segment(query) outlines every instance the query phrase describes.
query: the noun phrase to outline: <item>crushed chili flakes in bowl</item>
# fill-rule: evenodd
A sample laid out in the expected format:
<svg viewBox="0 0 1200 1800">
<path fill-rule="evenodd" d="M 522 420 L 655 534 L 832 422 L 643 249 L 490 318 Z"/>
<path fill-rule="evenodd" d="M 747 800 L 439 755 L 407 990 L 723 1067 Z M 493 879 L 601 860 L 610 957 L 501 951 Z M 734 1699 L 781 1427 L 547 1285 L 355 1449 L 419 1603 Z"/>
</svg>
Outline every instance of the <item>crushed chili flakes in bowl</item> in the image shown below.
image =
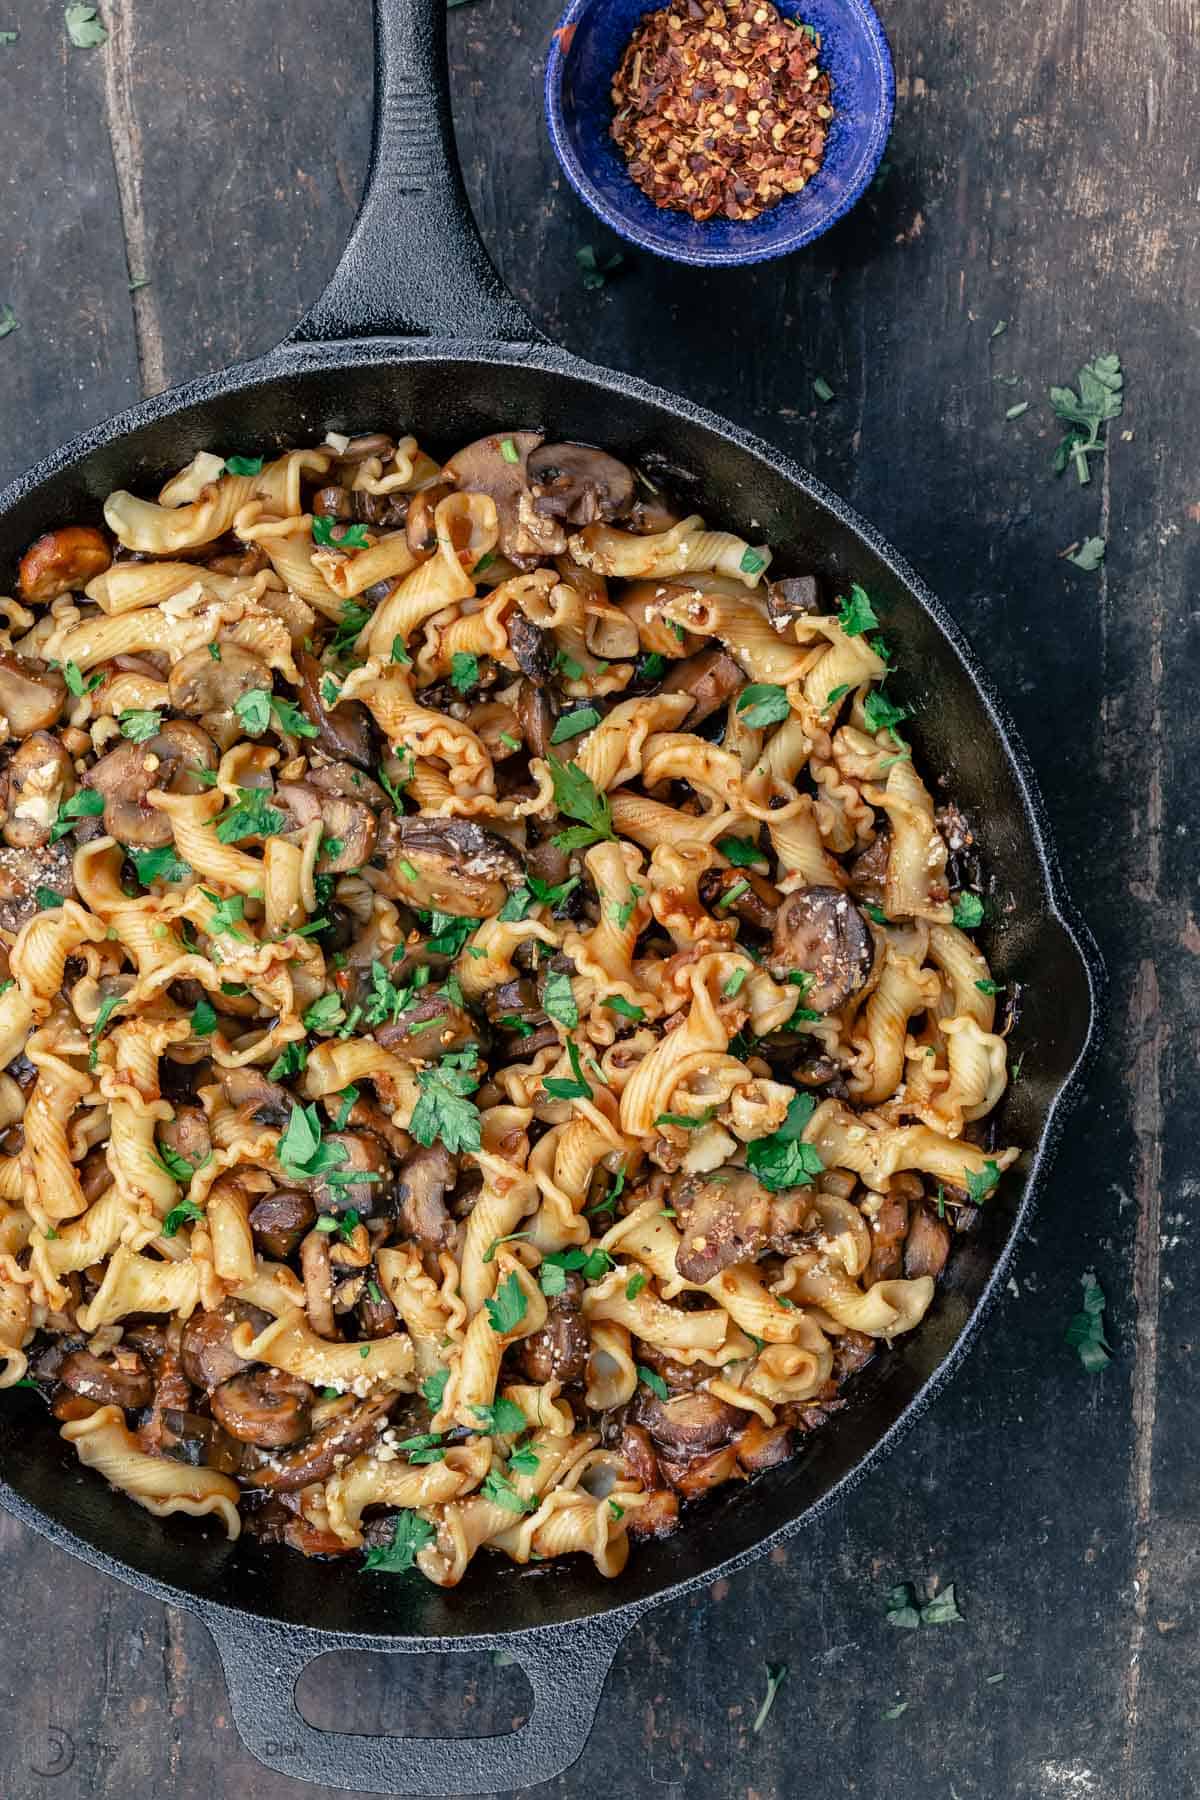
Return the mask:
<svg viewBox="0 0 1200 1800">
<path fill-rule="evenodd" d="M 613 80 L 613 138 L 626 157 L 631 177 L 657 206 L 685 212 L 695 219 L 750 220 L 803 188 L 820 167 L 833 114 L 830 76 L 819 67 L 820 41 L 811 27 L 782 16 L 768 0 L 726 0 L 704 5 L 701 0 L 672 0 L 666 8 L 645 15 L 627 44 Z"/>
</svg>

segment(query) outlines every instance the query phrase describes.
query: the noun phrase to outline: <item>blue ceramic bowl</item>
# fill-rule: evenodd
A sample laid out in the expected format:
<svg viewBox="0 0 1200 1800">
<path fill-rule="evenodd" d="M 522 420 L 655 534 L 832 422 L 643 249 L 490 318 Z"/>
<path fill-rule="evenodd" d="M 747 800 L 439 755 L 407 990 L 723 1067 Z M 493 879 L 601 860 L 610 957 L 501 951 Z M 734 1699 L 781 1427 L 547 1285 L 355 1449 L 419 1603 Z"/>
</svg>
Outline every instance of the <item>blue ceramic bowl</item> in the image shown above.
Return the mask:
<svg viewBox="0 0 1200 1800">
<path fill-rule="evenodd" d="M 868 0 L 775 0 L 779 10 L 813 25 L 821 39 L 820 65 L 831 74 L 834 114 L 822 166 L 806 187 L 750 221 L 695 221 L 683 213 L 656 207 L 630 179 L 623 155 L 609 135 L 612 116 L 611 85 L 620 57 L 640 17 L 666 4 L 666 0 L 573 0 L 552 39 L 545 81 L 545 104 L 550 136 L 559 161 L 576 192 L 613 231 L 639 247 L 687 264 L 717 267 L 758 262 L 797 250 L 818 237 L 850 209 L 873 177 L 891 129 L 895 74 L 882 25 Z"/>
</svg>

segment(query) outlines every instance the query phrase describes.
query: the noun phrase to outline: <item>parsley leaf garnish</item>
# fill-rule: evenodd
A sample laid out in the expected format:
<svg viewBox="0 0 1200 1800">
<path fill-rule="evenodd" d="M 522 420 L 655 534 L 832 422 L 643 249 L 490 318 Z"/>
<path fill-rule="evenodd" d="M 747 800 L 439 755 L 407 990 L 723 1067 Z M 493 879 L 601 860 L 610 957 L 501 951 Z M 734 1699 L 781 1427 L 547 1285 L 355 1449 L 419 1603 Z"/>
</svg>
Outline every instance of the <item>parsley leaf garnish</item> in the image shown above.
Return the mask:
<svg viewBox="0 0 1200 1800">
<path fill-rule="evenodd" d="M 746 867 L 767 862 L 766 855 L 754 840 L 731 837 L 718 840 L 717 847 L 733 867 Z"/>
<path fill-rule="evenodd" d="M 543 1088 L 548 1096 L 558 1099 L 592 1098 L 593 1091 L 583 1075 L 579 1052 L 574 1042 L 569 1039 L 567 1045 L 568 1056 L 575 1079 L 561 1078 L 543 1078 Z"/>
<path fill-rule="evenodd" d="M 838 619 L 844 633 L 849 636 L 862 635 L 865 631 L 877 629 L 880 623 L 867 593 L 858 583 L 852 583 L 850 597 L 838 599 Z"/>
<path fill-rule="evenodd" d="M 406 1509 L 397 1513 L 393 1523 L 392 1539 L 390 1544 L 367 1549 L 361 1572 L 372 1571 L 394 1573 L 405 1572 L 414 1566 L 417 1553 L 434 1541 L 436 1534 L 434 1526 L 415 1511 Z"/>
<path fill-rule="evenodd" d="M 417 1077 L 421 1092 L 410 1121 L 409 1130 L 418 1142 L 428 1147 L 440 1140 L 452 1154 L 463 1150 L 478 1151 L 481 1143 L 480 1115 L 477 1107 L 467 1096 L 479 1085 L 475 1075 L 469 1071 L 451 1066 L 446 1058 L 437 1068 L 420 1070 Z"/>
<path fill-rule="evenodd" d="M 263 468 L 264 460 L 261 456 L 254 458 L 237 455 L 225 459 L 225 471 L 235 476 L 250 477 L 259 474 Z"/>
<path fill-rule="evenodd" d="M 823 1171 L 824 1164 L 814 1147 L 802 1141 L 802 1133 L 816 1108 L 811 1094 L 797 1094 L 790 1103 L 785 1121 L 774 1134 L 747 1144 L 746 1164 L 762 1184 L 773 1192 L 792 1187 L 809 1186 L 816 1175 Z"/>
<path fill-rule="evenodd" d="M 520 1406 L 503 1397 L 488 1406 L 478 1405 L 471 1409 L 480 1420 L 482 1431 L 494 1435 L 517 1435 L 525 1429 L 525 1418 Z"/>
<path fill-rule="evenodd" d="M 215 830 L 219 841 L 228 844 L 235 844 L 253 836 L 266 838 L 277 835 L 285 826 L 285 814 L 270 804 L 271 794 L 269 789 L 238 787 L 239 801 L 217 819 Z"/>
<path fill-rule="evenodd" d="M 479 683 L 479 665 L 477 655 L 457 652 L 452 655 L 450 678 L 451 684 L 459 694 L 464 694 Z"/>
<path fill-rule="evenodd" d="M 51 842 L 57 842 L 71 831 L 80 818 L 103 814 L 105 804 L 103 796 L 97 791 L 90 789 L 80 789 L 60 805 L 57 819 L 51 831 Z"/>
<path fill-rule="evenodd" d="M 339 658 L 347 651 L 354 647 L 360 634 L 372 617 L 371 609 L 353 600 L 348 600 L 343 603 L 340 622 L 329 647 L 332 654 Z"/>
<path fill-rule="evenodd" d="M 314 543 L 322 547 L 364 549 L 368 548 L 368 537 L 364 524 L 343 523 L 333 516 L 316 514 L 313 518 L 312 535 Z M 340 532 L 337 538 L 333 535 L 335 528 Z"/>
<path fill-rule="evenodd" d="M 450 1373 L 448 1369 L 440 1369 L 421 1382 L 421 1393 L 432 1413 L 436 1414 L 440 1410 Z"/>
<path fill-rule="evenodd" d="M 173 844 L 146 852 L 127 847 L 126 853 L 134 867 L 138 881 L 142 886 L 149 887 L 156 879 L 166 883 L 182 881 L 192 874 L 191 867 L 179 859 Z"/>
<path fill-rule="evenodd" d="M 327 1145 L 322 1142 L 322 1130 L 315 1103 L 304 1106 L 294 1104 L 289 1121 L 276 1147 L 276 1158 L 285 1175 L 293 1181 L 303 1181 L 339 1168 L 345 1163 L 347 1154 L 344 1145 Z"/>
<path fill-rule="evenodd" d="M 543 1009 L 549 1017 L 569 1028 L 573 1028 L 579 1024 L 578 1008 L 573 991 L 571 977 L 564 971 L 553 971 L 547 976 L 542 997 Z"/>
<path fill-rule="evenodd" d="M 982 901 L 977 895 L 969 893 L 961 893 L 955 903 L 952 914 L 953 923 L 961 929 L 969 930 L 974 929 L 982 924 L 984 917 L 984 906 Z"/>
<path fill-rule="evenodd" d="M 771 1710 L 780 1687 L 788 1673 L 789 1665 L 785 1663 L 773 1664 L 768 1662 L 765 1666 L 767 1674 L 767 1686 L 766 1693 L 757 1713 L 752 1726 L 753 1733 L 758 1734 L 763 1727 Z"/>
<path fill-rule="evenodd" d="M 556 846 L 565 850 L 582 848 L 595 842 L 615 838 L 609 801 L 606 794 L 599 793 L 586 773 L 574 763 L 564 763 L 551 756 L 549 760 L 556 806 L 566 817 L 580 821 L 580 826 L 557 835 L 553 840 Z"/>
<path fill-rule="evenodd" d="M 215 1031 L 217 1023 L 217 1014 L 210 1001 L 202 997 L 197 1003 L 191 1015 L 190 1028 L 193 1036 L 201 1037 L 210 1035 Z"/>
<path fill-rule="evenodd" d="M 645 1018 L 645 1010 L 639 1006 L 632 1004 L 621 995 L 609 995 L 602 1003 L 605 1007 L 616 1012 L 622 1016 L 634 1021 L 639 1022 Z"/>
<path fill-rule="evenodd" d="M 1104 1334 L 1105 1294 L 1093 1272 L 1089 1271 L 1081 1277 L 1083 1292 L 1082 1309 L 1071 1318 L 1065 1334 L 1065 1342 L 1076 1351 L 1085 1369 L 1092 1374 L 1100 1372 L 1111 1360 L 1111 1351 Z"/>
<path fill-rule="evenodd" d="M 118 994 L 105 996 L 102 1001 L 90 1035 L 89 1068 L 94 1071 L 97 1065 L 99 1042 L 113 1012 L 124 1004 L 125 996 Z"/>
<path fill-rule="evenodd" d="M 183 1224 L 198 1222 L 204 1218 L 203 1210 L 197 1203 L 186 1197 L 167 1213 L 163 1221 L 162 1232 L 165 1237 L 174 1237 Z"/>
<path fill-rule="evenodd" d="M 755 730 L 783 721 L 789 716 L 790 706 L 785 689 L 775 684 L 761 683 L 751 683 L 744 688 L 737 702 L 736 710 L 744 716 L 746 724 Z"/>
<path fill-rule="evenodd" d="M 484 1498 L 514 1513 L 523 1514 L 536 1510 L 538 1502 L 536 1497 L 521 1498 L 510 1482 L 493 1469 L 489 1473 L 481 1485 L 479 1491 Z"/>
<path fill-rule="evenodd" d="M 563 714 L 556 722 L 551 735 L 551 742 L 556 744 L 566 741 L 589 731 L 600 723 L 601 715 L 595 707 L 585 706 Z"/>
<path fill-rule="evenodd" d="M 644 1385 L 661 1401 L 666 1402 L 669 1397 L 669 1391 L 666 1383 L 660 1375 L 642 1365 L 636 1365 L 636 1371 L 639 1382 Z"/>
<path fill-rule="evenodd" d="M 527 1298 L 515 1272 L 511 1271 L 498 1286 L 495 1296 L 485 1302 L 491 1329 L 501 1335 L 511 1333 L 524 1318 L 527 1308 Z"/>
<path fill-rule="evenodd" d="M 1123 376 L 1119 356 L 1113 352 L 1096 358 L 1081 367 L 1076 378 L 1078 391 L 1068 387 L 1051 386 L 1049 394 L 1056 416 L 1069 426 L 1056 450 L 1052 465 L 1055 475 L 1061 475 L 1070 463 L 1074 463 L 1080 486 L 1091 480 L 1087 456 L 1103 451 L 1106 442 L 1100 428 L 1123 411 Z"/>
<path fill-rule="evenodd" d="M 977 1174 L 968 1170 L 964 1170 L 964 1184 L 970 1201 L 976 1205 L 982 1205 L 993 1192 L 999 1181 L 1001 1173 L 998 1165 L 993 1159 L 985 1160 L 983 1171 Z"/>
</svg>

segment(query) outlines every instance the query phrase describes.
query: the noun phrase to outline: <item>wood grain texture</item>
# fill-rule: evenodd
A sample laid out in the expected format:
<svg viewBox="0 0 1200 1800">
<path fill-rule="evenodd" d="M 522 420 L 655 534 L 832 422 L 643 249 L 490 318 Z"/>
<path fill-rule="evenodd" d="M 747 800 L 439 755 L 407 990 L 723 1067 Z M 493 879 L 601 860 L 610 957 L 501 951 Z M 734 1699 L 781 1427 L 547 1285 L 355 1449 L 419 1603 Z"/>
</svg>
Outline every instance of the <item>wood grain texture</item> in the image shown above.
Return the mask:
<svg viewBox="0 0 1200 1800">
<path fill-rule="evenodd" d="M 753 270 L 709 274 L 636 258 L 598 295 L 579 286 L 574 249 L 614 246 L 559 176 L 541 124 L 539 77 L 556 0 L 476 0 L 450 15 L 456 115 L 469 187 L 493 256 L 538 323 L 577 352 L 696 395 L 783 446 L 850 498 L 929 576 L 995 672 L 1039 770 L 1073 889 L 1102 941 L 1112 972 L 1112 1033 L 1047 1204 L 981 1346 L 914 1435 L 819 1527 L 729 1584 L 649 1616 L 619 1652 L 585 1757 L 553 1790 L 619 1800 L 808 1796 L 815 1800 L 1158 1800 L 1198 1792 L 1195 1379 L 1200 1332 L 1192 1227 L 1200 936 L 1190 802 L 1200 554 L 1197 183 L 1197 0 L 1136 0 L 1117 11 L 1066 0 L 893 0 L 883 8 L 900 76 L 896 127 L 883 176 L 854 214 L 803 256 Z M 286 8 L 110 3 L 110 49 L 72 53 L 59 38 L 58 8 L 17 4 L 18 46 L 0 50 L 10 259 L 0 287 L 23 323 L 0 347 L 3 475 L 138 391 L 268 347 L 319 292 L 353 212 L 370 130 L 367 0 L 300 0 Z M 5 1631 L 0 1636 L 0 1792 L 9 1800 L 160 1793 L 187 1800 L 250 1790 L 261 1800 L 321 1795 L 260 1770 L 236 1740 L 212 1643 L 198 1625 L 101 1578 L 0 1519 Z M 500 1728 L 524 1706 L 514 1671 L 430 1662 L 324 1665 L 305 1684 L 312 1720 L 370 1730 Z M 1053 480 L 1047 386 L 1108 347 L 1122 354 L 1130 401 L 1092 486 Z M 1061 1343 L 1087 1267 L 1105 1284 L 1116 1361 L 1091 1380 Z M 885 1626 L 885 1589 L 901 1580 L 956 1582 L 966 1624 L 914 1634 Z M 1101 573 L 1079 574 L 1057 552 L 1096 530 L 1110 541 Z M 750 1730 L 769 1659 L 792 1669 L 763 1733 Z M 129 299 L 126 240 L 153 284 Z M 812 397 L 817 374 L 836 390 L 829 406 Z"/>
</svg>

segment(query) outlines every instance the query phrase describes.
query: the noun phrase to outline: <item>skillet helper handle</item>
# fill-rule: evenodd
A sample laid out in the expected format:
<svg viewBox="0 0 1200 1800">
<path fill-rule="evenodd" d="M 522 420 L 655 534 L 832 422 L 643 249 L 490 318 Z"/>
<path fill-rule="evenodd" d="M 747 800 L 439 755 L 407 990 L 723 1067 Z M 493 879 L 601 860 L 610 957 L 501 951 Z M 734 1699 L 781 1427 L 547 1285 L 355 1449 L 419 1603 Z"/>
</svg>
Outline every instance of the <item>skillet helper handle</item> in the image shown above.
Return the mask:
<svg viewBox="0 0 1200 1800">
<path fill-rule="evenodd" d="M 302 1719 L 295 1702 L 295 1687 L 306 1666 L 317 1656 L 340 1647 L 334 1638 L 313 1645 L 313 1633 L 287 1629 L 254 1617 L 206 1608 L 202 1615 L 217 1643 L 237 1729 L 248 1749 L 265 1765 L 290 1777 L 338 1789 L 385 1795 L 442 1796 L 453 1794 L 494 1794 L 550 1780 L 577 1760 L 589 1737 L 604 1684 L 616 1650 L 637 1616 L 626 1612 L 615 1621 L 605 1616 L 543 1631 L 528 1643 L 516 1639 L 513 1652 L 533 1690 L 533 1709 L 525 1725 L 506 1735 L 454 1739 L 355 1735 L 318 1730 Z M 369 1647 L 382 1654 L 418 1654 L 429 1645 L 379 1642 Z"/>
<path fill-rule="evenodd" d="M 375 0 L 375 112 L 370 166 L 359 212 L 343 255 L 325 291 L 291 335 L 292 342 L 331 341 L 377 335 L 438 336 L 533 343 L 540 335 L 517 303 L 507 292 L 488 256 L 471 215 L 455 147 L 449 94 L 444 0 Z"/>
</svg>

